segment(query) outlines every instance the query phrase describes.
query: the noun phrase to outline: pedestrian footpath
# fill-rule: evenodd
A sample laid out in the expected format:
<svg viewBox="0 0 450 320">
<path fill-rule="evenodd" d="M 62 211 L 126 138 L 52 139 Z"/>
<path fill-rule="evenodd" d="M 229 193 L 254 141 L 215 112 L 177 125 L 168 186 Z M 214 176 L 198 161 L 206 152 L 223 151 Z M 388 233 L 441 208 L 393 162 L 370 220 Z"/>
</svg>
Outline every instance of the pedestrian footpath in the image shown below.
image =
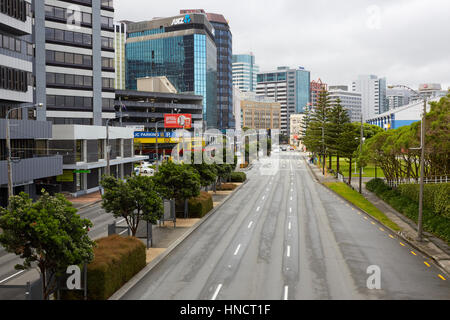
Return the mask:
<svg viewBox="0 0 450 320">
<path fill-rule="evenodd" d="M 397 224 L 401 229 L 399 235 L 406 239 L 410 244 L 435 260 L 437 264 L 449 274 L 450 274 L 450 246 L 448 245 L 442 240 L 425 231 L 422 243 L 417 240 L 417 224 L 405 216 L 398 212 L 379 198 L 373 193 L 366 189 L 365 184 L 369 179 L 364 179 L 362 186 L 362 195 L 376 207 L 386 215 L 389 219 Z M 323 175 L 322 168 L 310 163 L 306 157 L 305 159 L 318 182 L 322 183 L 327 182 L 340 182 L 333 176 L 335 175 L 327 174 Z M 355 190 L 359 190 L 359 177 L 354 178 L 352 182 L 352 186 Z"/>
</svg>

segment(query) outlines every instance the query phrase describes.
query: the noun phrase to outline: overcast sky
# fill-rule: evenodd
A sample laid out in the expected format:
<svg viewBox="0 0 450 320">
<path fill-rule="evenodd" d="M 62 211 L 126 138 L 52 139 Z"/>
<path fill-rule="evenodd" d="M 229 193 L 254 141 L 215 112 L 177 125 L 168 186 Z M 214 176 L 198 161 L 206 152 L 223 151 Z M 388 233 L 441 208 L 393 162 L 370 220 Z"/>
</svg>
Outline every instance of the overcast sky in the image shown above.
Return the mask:
<svg viewBox="0 0 450 320">
<path fill-rule="evenodd" d="M 279 66 L 304 67 L 311 72 L 312 79 L 320 78 L 328 84 L 349 84 L 360 74 L 373 74 L 387 78 L 388 84 L 405 84 L 417 88 L 420 83 L 440 83 L 445 90 L 450 86 L 450 0 L 444 0 L 257 0 L 115 0 L 116 20 L 148 21 L 154 17 L 167 17 L 177 15 L 180 9 L 193 8 L 202 8 L 209 12 L 223 14 L 229 22 L 233 35 L 233 54 L 253 52 L 261 70 L 270 70 Z"/>
</svg>

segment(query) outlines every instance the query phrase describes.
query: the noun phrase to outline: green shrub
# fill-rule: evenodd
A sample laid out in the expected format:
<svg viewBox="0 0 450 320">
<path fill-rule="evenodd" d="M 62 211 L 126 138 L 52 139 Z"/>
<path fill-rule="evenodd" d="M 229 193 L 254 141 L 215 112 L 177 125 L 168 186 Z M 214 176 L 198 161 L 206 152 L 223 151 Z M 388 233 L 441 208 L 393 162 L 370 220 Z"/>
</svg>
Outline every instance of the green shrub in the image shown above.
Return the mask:
<svg viewBox="0 0 450 320">
<path fill-rule="evenodd" d="M 106 300 L 110 297 L 136 274 L 146 266 L 146 247 L 139 239 L 132 237 L 122 237 L 118 235 L 112 235 L 112 236 L 100 239 L 96 241 L 97 246 L 94 250 L 94 260 L 88 265 L 87 272 L 88 300 Z M 78 292 L 63 292 L 62 298 L 68 300 L 82 300 L 82 293 Z"/>
<path fill-rule="evenodd" d="M 192 218 L 202 218 L 209 212 L 213 209 L 213 204 L 212 195 L 206 192 L 202 192 L 201 191 L 200 196 L 193 198 L 189 199 L 189 217 Z"/>
<path fill-rule="evenodd" d="M 231 191 L 236 189 L 238 185 L 230 183 L 224 183 L 226 184 L 221 184 L 220 186 L 216 188 L 218 192 L 219 191 Z"/>
<path fill-rule="evenodd" d="M 423 226 L 425 231 L 432 233 L 437 236 L 450 243 L 450 230 L 449 199 L 448 192 L 449 184 L 426 185 L 424 191 Z M 390 188 L 380 179 L 374 179 L 366 184 L 367 189 L 377 194 L 377 196 L 390 205 L 396 210 L 417 223 L 419 207 L 418 201 L 419 185 L 402 185 L 396 190 Z"/>
<path fill-rule="evenodd" d="M 247 177 L 245 173 L 243 172 L 232 172 L 231 177 L 231 182 L 235 182 L 240 183 L 245 182 L 247 179 Z"/>
<path fill-rule="evenodd" d="M 434 213 L 445 216 L 450 218 L 450 183 L 443 183 L 441 184 L 426 184 L 424 187 L 424 206 L 432 210 Z M 418 202 L 419 200 L 420 185 L 416 184 L 406 184 L 398 186 L 398 191 L 403 195 L 408 198 L 414 201 Z"/>
</svg>

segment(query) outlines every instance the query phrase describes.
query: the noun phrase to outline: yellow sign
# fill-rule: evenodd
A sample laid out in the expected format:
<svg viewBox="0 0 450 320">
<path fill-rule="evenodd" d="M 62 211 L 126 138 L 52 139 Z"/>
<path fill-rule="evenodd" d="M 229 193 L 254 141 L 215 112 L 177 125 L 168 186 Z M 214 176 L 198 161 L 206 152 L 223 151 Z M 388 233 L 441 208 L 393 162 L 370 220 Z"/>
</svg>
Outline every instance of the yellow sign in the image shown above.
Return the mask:
<svg viewBox="0 0 450 320">
<path fill-rule="evenodd" d="M 63 170 L 63 174 L 59 176 L 56 177 L 58 183 L 59 182 L 72 182 L 74 181 L 73 172 L 72 170 Z"/>
<path fill-rule="evenodd" d="M 133 140 L 136 142 L 134 143 L 151 144 L 156 144 L 156 138 L 137 138 Z M 179 139 L 177 138 L 158 138 L 158 144 L 162 144 L 166 143 L 171 144 L 175 144 L 179 143 Z"/>
</svg>

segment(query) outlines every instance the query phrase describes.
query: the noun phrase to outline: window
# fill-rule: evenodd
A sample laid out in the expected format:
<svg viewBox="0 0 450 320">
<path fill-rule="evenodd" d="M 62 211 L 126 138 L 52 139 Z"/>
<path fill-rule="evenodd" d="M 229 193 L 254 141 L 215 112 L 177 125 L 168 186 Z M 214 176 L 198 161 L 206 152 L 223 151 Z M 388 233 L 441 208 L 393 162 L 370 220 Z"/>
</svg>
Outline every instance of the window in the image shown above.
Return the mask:
<svg viewBox="0 0 450 320">
<path fill-rule="evenodd" d="M 64 32 L 63 30 L 55 29 L 54 30 L 54 40 L 61 41 L 65 40 L 64 39 Z"/>
<path fill-rule="evenodd" d="M 83 35 L 82 33 L 74 32 L 73 42 L 78 44 L 82 44 L 83 42 Z"/>
<path fill-rule="evenodd" d="M 74 42 L 74 33 L 70 31 L 65 31 L 64 33 L 64 37 L 65 41 L 70 42 Z"/>
<path fill-rule="evenodd" d="M 71 86 L 73 86 L 75 81 L 74 77 L 75 79 L 75 76 L 73 75 L 67 74 L 65 77 L 65 84 Z"/>
<path fill-rule="evenodd" d="M 54 59 L 56 62 L 63 63 L 65 62 L 65 56 L 64 52 L 55 52 L 55 59 Z"/>
<path fill-rule="evenodd" d="M 74 54 L 72 53 L 65 53 L 65 63 L 72 64 L 74 64 Z"/>
<path fill-rule="evenodd" d="M 29 43 L 27 43 L 27 55 L 32 56 L 34 55 L 33 44 Z"/>
<path fill-rule="evenodd" d="M 74 64 L 79 65 L 83 65 L 83 56 L 79 54 L 74 54 Z"/>
<path fill-rule="evenodd" d="M 62 85 L 64 85 L 65 80 L 64 75 L 64 74 L 57 73 L 56 75 L 55 73 L 55 84 Z"/>
<path fill-rule="evenodd" d="M 46 80 L 47 84 L 55 84 L 55 74 L 53 73 L 47 73 L 46 76 Z"/>
<path fill-rule="evenodd" d="M 21 52 L 21 41 L 16 39 L 15 49 L 17 52 Z"/>
</svg>

